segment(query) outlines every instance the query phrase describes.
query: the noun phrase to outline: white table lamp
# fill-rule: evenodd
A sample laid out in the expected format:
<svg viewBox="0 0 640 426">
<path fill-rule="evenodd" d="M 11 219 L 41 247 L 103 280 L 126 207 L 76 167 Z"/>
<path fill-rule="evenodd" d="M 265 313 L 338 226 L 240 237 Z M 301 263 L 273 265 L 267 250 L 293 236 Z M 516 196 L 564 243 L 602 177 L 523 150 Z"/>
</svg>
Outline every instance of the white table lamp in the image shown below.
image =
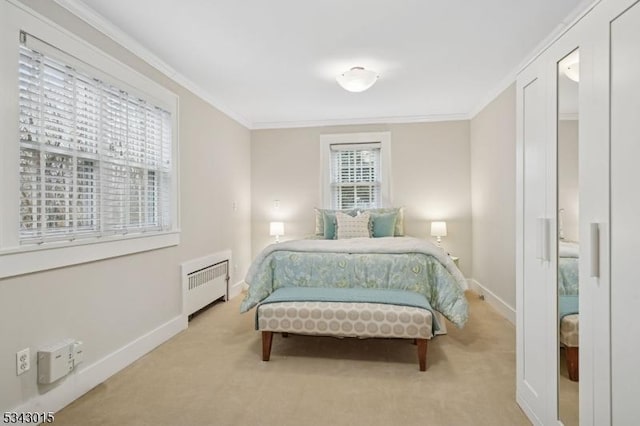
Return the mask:
<svg viewBox="0 0 640 426">
<path fill-rule="evenodd" d="M 431 236 L 435 236 L 437 239 L 437 243 L 438 247 L 441 247 L 441 237 L 446 236 L 447 236 L 447 231 L 446 222 L 442 221 L 435 221 L 431 222 L 431 228 L 430 230 Z"/>
<path fill-rule="evenodd" d="M 284 223 L 282 222 L 270 222 L 270 236 L 275 236 L 275 242 L 278 243 L 279 241 L 279 237 L 283 235 L 284 235 Z"/>
</svg>

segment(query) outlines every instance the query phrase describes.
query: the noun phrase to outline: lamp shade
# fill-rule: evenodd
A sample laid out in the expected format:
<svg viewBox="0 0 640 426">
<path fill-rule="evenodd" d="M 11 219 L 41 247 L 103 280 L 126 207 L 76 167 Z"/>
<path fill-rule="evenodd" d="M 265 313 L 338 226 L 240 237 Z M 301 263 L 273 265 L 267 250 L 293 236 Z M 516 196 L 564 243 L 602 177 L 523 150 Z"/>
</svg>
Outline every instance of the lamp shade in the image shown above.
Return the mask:
<svg viewBox="0 0 640 426">
<path fill-rule="evenodd" d="M 270 222 L 270 236 L 280 236 L 284 235 L 284 223 L 282 222 Z"/>
<path fill-rule="evenodd" d="M 431 236 L 439 237 L 446 236 L 447 234 L 447 229 L 446 222 L 442 221 L 434 221 L 432 222 L 431 223 L 431 228 L 430 230 Z"/>
<path fill-rule="evenodd" d="M 378 74 L 374 71 L 368 70 L 362 67 L 354 67 L 349 70 L 341 74 L 336 77 L 337 82 L 346 90 L 352 92 L 362 92 L 374 85 L 378 78 Z"/>
</svg>

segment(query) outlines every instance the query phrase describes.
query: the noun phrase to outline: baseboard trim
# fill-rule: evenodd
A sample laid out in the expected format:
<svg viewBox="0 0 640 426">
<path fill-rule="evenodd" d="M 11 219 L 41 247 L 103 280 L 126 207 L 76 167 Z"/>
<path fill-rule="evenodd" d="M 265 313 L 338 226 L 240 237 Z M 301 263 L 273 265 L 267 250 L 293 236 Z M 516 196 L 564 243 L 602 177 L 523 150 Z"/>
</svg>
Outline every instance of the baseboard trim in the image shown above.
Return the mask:
<svg viewBox="0 0 640 426">
<path fill-rule="evenodd" d="M 515 326 L 516 320 L 516 310 L 508 304 L 502 299 L 476 280 L 472 278 L 471 279 L 467 279 L 469 288 L 484 297 L 484 300 L 495 309 L 504 317 Z"/>
<path fill-rule="evenodd" d="M 131 364 L 178 333 L 186 328 L 181 314 L 92 364 L 75 372 L 62 379 L 60 384 L 50 390 L 31 399 L 25 403 L 11 410 L 15 412 L 54 412 L 58 411 L 107 379 Z"/>
<path fill-rule="evenodd" d="M 242 280 L 232 285 L 229 289 L 229 299 L 233 299 L 234 298 L 240 294 L 244 288 L 245 284 L 244 280 Z"/>
<path fill-rule="evenodd" d="M 534 412 L 524 398 L 516 391 L 516 401 L 524 413 L 534 426 L 543 425 L 540 419 L 536 416 Z"/>
</svg>

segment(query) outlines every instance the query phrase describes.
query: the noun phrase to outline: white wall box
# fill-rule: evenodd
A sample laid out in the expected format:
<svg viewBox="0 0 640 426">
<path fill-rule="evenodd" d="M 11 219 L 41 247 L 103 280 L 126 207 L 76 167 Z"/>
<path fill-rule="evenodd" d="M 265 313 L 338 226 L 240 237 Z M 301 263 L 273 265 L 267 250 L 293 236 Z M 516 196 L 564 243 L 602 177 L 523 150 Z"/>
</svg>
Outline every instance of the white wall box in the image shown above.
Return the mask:
<svg viewBox="0 0 640 426">
<path fill-rule="evenodd" d="M 636 242 L 640 236 L 640 196 L 636 186 L 640 179 L 640 139 L 640 0 L 603 0 L 596 3 L 560 37 L 519 73 L 517 84 L 517 261 L 517 400 L 534 424 L 556 425 L 561 423 L 558 417 L 557 296 L 557 110 L 557 65 L 560 60 L 577 48 L 580 53 L 579 120 L 580 252 L 579 280 L 580 306 L 580 424 L 598 426 L 636 424 L 637 396 L 640 392 L 640 370 L 635 359 L 640 348 L 640 323 L 633 316 L 640 298 L 640 287 L 634 281 L 640 248 Z M 597 230 L 600 239 L 591 238 Z"/>
<path fill-rule="evenodd" d="M 75 366 L 83 360 L 82 342 L 76 341 L 72 339 L 67 339 L 59 343 L 43 348 L 38 351 L 38 383 L 43 384 L 49 384 L 54 382 L 65 376 L 74 370 Z"/>
</svg>

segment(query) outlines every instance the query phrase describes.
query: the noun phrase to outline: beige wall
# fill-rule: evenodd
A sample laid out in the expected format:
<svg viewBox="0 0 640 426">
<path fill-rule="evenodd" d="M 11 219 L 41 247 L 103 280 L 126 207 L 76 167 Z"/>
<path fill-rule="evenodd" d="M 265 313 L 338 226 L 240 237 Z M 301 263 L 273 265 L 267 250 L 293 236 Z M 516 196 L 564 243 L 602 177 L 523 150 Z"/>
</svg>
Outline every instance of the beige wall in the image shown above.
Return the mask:
<svg viewBox="0 0 640 426">
<path fill-rule="evenodd" d="M 320 134 L 376 131 L 391 131 L 391 174 L 392 198 L 394 206 L 404 206 L 406 214 L 406 234 L 427 239 L 430 220 L 447 220 L 448 236 L 443 239 L 443 248 L 459 257 L 462 271 L 469 277 L 471 270 L 471 212 L 469 121 L 451 121 L 449 122 L 355 126 L 346 126 L 252 131 L 251 141 L 252 232 L 252 250 L 254 255 L 273 240 L 268 234 L 268 223 L 273 220 L 285 221 L 285 239 L 301 238 L 313 234 L 314 228 L 313 208 L 321 205 L 320 170 Z M 279 208 L 274 208 L 274 200 L 280 200 Z"/>
<path fill-rule="evenodd" d="M 513 310 L 515 309 L 515 186 L 516 94 L 515 85 L 511 85 L 471 120 L 470 128 L 471 142 L 471 192 L 473 219 L 473 278 Z M 495 298 L 489 301 L 496 302 Z"/>
<path fill-rule="evenodd" d="M 578 120 L 560 120 L 558 126 L 558 209 L 564 209 L 563 220 L 564 239 L 570 241 L 579 241 L 579 166 L 578 155 L 579 151 L 578 136 Z"/>
<path fill-rule="evenodd" d="M 180 315 L 182 307 L 179 265 L 182 261 L 225 249 L 232 249 L 236 268 L 232 268 L 232 284 L 242 280 L 250 262 L 250 132 L 246 129 L 90 27 L 50 1 L 24 0 L 25 4 L 178 94 L 180 103 L 179 132 L 180 142 L 181 244 L 175 247 L 0 280 L 0 411 L 8 411 L 50 389 L 36 386 L 35 351 L 44 345 L 54 343 L 64 338 L 76 338 L 85 341 L 85 358 L 82 370 Z M 32 352 L 31 371 L 17 377 L 15 373 L 15 352 L 29 346 Z M 238 206 L 235 212 L 232 207 L 234 200 Z M 54 388 L 65 383 L 63 378 Z"/>
</svg>

